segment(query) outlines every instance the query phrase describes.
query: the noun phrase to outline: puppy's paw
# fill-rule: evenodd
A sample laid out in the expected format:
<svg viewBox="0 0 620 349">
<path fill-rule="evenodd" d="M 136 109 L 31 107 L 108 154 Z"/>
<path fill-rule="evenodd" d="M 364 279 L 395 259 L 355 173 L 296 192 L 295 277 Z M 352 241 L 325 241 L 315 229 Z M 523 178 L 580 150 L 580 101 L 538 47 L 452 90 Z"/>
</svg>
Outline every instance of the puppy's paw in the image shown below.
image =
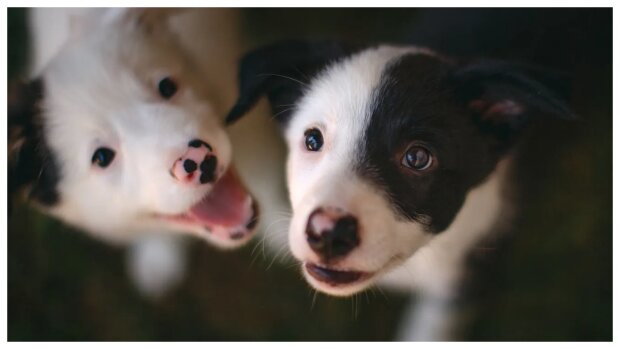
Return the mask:
<svg viewBox="0 0 620 349">
<path fill-rule="evenodd" d="M 169 293 L 183 280 L 185 274 L 187 254 L 185 243 L 181 237 L 168 235 L 151 235 L 135 242 L 128 250 L 127 261 L 128 273 L 134 285 L 142 295 L 152 300 L 157 300 Z"/>
</svg>

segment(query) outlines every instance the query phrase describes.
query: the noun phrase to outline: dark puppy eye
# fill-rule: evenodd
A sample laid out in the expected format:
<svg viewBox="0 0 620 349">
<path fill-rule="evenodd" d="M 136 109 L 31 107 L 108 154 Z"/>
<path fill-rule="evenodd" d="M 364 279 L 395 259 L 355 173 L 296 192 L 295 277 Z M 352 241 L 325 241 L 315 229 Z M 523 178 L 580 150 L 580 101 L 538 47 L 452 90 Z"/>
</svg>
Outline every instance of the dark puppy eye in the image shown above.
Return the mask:
<svg viewBox="0 0 620 349">
<path fill-rule="evenodd" d="M 411 146 L 405 153 L 400 163 L 404 166 L 417 171 L 423 171 L 429 169 L 433 165 L 434 161 L 433 156 L 429 150 L 423 147 L 419 146 Z"/>
<path fill-rule="evenodd" d="M 318 129 L 314 128 L 305 131 L 304 135 L 305 137 L 305 145 L 307 150 L 315 152 L 320 150 L 322 148 L 323 144 L 323 138 L 322 134 Z"/>
<path fill-rule="evenodd" d="M 94 152 L 91 160 L 92 164 L 96 165 L 102 168 L 104 168 L 108 167 L 113 160 L 115 156 L 115 152 L 111 149 L 104 147 L 100 147 L 102 148 L 99 148 Z"/>
<path fill-rule="evenodd" d="M 169 77 L 164 77 L 166 78 L 161 79 L 158 84 L 158 90 L 162 98 L 168 99 L 172 98 L 176 93 L 178 89 L 176 82 Z"/>
</svg>

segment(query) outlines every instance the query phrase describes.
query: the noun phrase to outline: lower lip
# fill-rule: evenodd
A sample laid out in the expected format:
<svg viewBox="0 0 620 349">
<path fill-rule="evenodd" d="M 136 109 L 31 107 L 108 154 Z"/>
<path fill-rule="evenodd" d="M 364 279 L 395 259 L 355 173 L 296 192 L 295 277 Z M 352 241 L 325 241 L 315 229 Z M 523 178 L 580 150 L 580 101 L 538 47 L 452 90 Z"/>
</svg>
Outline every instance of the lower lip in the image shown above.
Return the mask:
<svg viewBox="0 0 620 349">
<path fill-rule="evenodd" d="M 356 271 L 345 271 L 326 268 L 312 263 L 305 263 L 304 267 L 306 271 L 313 279 L 331 286 L 346 286 L 354 284 L 367 279 L 372 274 Z"/>
</svg>

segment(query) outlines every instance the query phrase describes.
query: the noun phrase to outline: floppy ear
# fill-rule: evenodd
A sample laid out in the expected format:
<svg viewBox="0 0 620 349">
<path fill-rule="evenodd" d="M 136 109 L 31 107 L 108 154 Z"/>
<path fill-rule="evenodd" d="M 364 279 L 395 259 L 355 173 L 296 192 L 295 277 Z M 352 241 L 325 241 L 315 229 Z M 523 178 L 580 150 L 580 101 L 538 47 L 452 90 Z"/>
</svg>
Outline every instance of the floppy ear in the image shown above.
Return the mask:
<svg viewBox="0 0 620 349">
<path fill-rule="evenodd" d="M 450 78 L 455 85 L 457 97 L 471 110 L 477 122 L 484 132 L 490 133 L 505 145 L 510 145 L 519 133 L 534 116 L 548 116 L 563 119 L 572 119 L 577 118 L 565 102 L 567 98 L 570 85 L 566 76 L 556 73 L 546 72 L 542 69 L 495 61 L 482 61 L 457 68 Z"/>
<path fill-rule="evenodd" d="M 18 191 L 30 185 L 28 199 L 34 199 L 43 204 L 51 205 L 57 201 L 58 197 L 54 187 L 57 180 L 57 170 L 54 161 L 43 139 L 42 129 L 39 116 L 43 92 L 43 84 L 39 79 L 28 82 L 10 82 L 8 90 L 8 174 L 9 211 L 11 207 L 11 198 Z"/>
<path fill-rule="evenodd" d="M 310 80 L 331 63 L 353 53 L 361 48 L 356 46 L 329 41 L 316 42 L 302 41 L 284 41 L 260 48 L 247 54 L 242 58 L 239 75 L 239 97 L 226 119 L 226 123 L 230 124 L 241 118 L 249 110 L 254 106 L 262 95 L 267 95 L 270 102 L 275 119 L 281 124 L 286 123 L 292 111 L 294 103 L 301 97 Z"/>
</svg>

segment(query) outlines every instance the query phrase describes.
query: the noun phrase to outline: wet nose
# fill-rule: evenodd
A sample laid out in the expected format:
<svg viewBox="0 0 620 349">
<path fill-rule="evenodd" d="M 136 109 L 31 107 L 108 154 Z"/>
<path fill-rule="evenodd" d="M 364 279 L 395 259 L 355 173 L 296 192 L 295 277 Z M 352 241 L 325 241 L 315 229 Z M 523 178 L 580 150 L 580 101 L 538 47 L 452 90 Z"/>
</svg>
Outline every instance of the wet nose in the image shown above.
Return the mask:
<svg viewBox="0 0 620 349">
<path fill-rule="evenodd" d="M 201 140 L 196 139 L 189 142 L 186 151 L 174 162 L 170 172 L 173 177 L 183 183 L 188 184 L 201 185 L 215 181 L 215 174 L 217 166 L 217 158 L 213 152 L 212 147 L 207 143 Z"/>
<path fill-rule="evenodd" d="M 318 208 L 313 211 L 309 217 L 306 229 L 306 239 L 311 249 L 325 262 L 337 257 L 343 257 L 359 245 L 358 223 L 356 218 L 343 210 L 336 208 L 327 207 L 325 208 Z"/>
</svg>

